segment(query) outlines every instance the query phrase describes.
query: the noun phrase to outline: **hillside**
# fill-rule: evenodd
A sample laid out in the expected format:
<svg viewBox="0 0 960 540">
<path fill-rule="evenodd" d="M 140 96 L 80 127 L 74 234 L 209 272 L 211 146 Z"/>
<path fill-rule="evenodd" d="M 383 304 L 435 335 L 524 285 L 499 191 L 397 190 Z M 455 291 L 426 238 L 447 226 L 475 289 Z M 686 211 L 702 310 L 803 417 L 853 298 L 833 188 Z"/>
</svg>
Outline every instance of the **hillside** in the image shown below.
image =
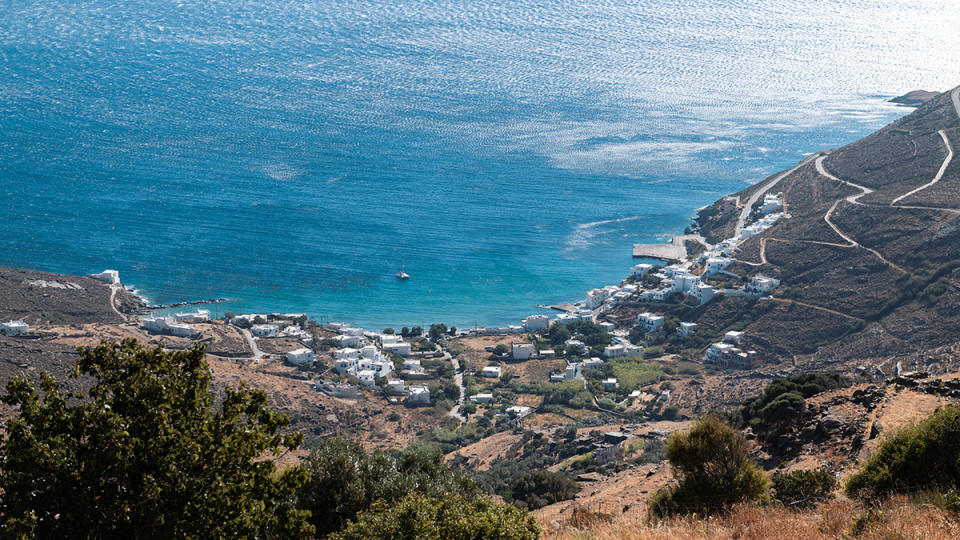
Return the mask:
<svg viewBox="0 0 960 540">
<path fill-rule="evenodd" d="M 783 283 L 743 330 L 755 345 L 770 353 L 773 362 L 788 361 L 799 370 L 828 368 L 850 370 L 862 367 L 880 376 L 894 372 L 896 362 L 888 360 L 895 355 L 905 366 L 947 372 L 960 331 L 960 159 L 953 158 L 960 145 L 960 87 L 932 99 L 912 113 L 869 136 L 841 148 L 816 153 L 780 179 L 769 192 L 781 192 L 786 219 L 738 244 L 729 273 L 746 277 L 760 274 L 776 278 Z M 742 211 L 722 213 L 722 200 L 699 212 L 699 232 L 712 243 L 731 237 Z M 737 297 L 722 297 L 689 314 L 693 322 L 708 322 L 748 301 Z M 738 193 L 741 201 L 775 183 L 780 174 Z"/>
</svg>

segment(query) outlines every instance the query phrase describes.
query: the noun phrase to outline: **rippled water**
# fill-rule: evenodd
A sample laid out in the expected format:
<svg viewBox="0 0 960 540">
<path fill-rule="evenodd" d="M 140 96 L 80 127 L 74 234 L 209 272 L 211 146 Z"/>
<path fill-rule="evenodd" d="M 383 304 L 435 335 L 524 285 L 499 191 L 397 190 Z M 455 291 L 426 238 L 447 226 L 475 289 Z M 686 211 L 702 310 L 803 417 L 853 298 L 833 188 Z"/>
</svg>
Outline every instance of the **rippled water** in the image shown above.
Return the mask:
<svg viewBox="0 0 960 540">
<path fill-rule="evenodd" d="M 28 2 L 15 0 L 0 10 L 0 263 L 80 274 L 113 267 L 157 302 L 223 295 L 237 299 L 231 309 L 299 311 L 371 325 L 442 322 L 464 325 L 512 323 L 539 304 L 579 299 L 585 289 L 619 280 L 630 266 L 630 246 L 680 231 L 695 208 L 797 162 L 805 153 L 849 142 L 907 112 L 883 100 L 919 87 L 942 90 L 960 83 L 960 12 L 947 2 L 887 1 L 624 2 L 496 1 L 313 2 L 231 1 Z M 400 283 L 392 277 L 402 263 L 414 279 Z"/>
</svg>

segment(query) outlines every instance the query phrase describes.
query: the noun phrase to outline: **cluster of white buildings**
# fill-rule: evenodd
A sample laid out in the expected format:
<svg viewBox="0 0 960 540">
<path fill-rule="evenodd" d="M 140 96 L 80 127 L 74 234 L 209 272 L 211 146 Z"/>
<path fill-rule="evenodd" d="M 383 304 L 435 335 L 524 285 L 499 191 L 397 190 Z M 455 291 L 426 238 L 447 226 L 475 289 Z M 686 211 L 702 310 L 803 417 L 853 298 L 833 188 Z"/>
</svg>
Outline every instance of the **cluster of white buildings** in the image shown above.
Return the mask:
<svg viewBox="0 0 960 540">
<path fill-rule="evenodd" d="M 713 287 L 702 282 L 700 277 L 692 274 L 682 265 L 670 265 L 663 268 L 659 274 L 661 278 L 660 286 L 655 289 L 643 289 L 639 296 L 641 300 L 656 301 L 663 301 L 672 294 L 685 294 L 696 300 L 698 304 L 704 304 L 712 300 L 716 292 Z"/>
<path fill-rule="evenodd" d="M 160 317 L 156 316 L 148 316 L 141 319 L 141 328 L 153 333 L 163 334 L 167 334 L 180 337 L 190 337 L 194 336 L 198 333 L 194 326 L 190 324 L 180 322 L 173 316 Z"/>
<path fill-rule="evenodd" d="M 603 353 L 606 358 L 618 358 L 627 357 L 642 356 L 644 351 L 644 347 L 631 344 L 628 342 L 623 343 L 618 343 L 609 345 L 605 347 Z"/>
<path fill-rule="evenodd" d="M 759 356 L 755 350 L 744 350 L 739 347 L 743 337 L 743 332 L 738 332 L 732 331 L 725 334 L 723 341 L 711 344 L 706 350 L 704 356 L 704 363 L 708 363 L 717 365 L 723 368 L 742 369 L 753 367 L 759 361 Z"/>
<path fill-rule="evenodd" d="M 29 332 L 29 325 L 21 320 L 11 320 L 7 322 L 0 322 L 0 334 L 8 336 L 16 336 L 25 334 Z"/>
</svg>

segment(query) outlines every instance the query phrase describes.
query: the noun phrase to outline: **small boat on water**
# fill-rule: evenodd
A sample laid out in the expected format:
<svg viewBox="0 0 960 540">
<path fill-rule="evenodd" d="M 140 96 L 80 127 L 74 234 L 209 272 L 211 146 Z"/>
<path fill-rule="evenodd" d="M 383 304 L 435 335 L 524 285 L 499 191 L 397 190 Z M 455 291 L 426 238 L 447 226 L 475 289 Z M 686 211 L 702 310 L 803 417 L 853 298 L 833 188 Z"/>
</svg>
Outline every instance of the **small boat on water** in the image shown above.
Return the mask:
<svg viewBox="0 0 960 540">
<path fill-rule="evenodd" d="M 405 272 L 405 262 L 402 262 L 401 266 L 401 270 L 396 273 L 395 275 L 396 279 L 401 280 L 408 280 L 410 279 L 410 275 Z"/>
</svg>

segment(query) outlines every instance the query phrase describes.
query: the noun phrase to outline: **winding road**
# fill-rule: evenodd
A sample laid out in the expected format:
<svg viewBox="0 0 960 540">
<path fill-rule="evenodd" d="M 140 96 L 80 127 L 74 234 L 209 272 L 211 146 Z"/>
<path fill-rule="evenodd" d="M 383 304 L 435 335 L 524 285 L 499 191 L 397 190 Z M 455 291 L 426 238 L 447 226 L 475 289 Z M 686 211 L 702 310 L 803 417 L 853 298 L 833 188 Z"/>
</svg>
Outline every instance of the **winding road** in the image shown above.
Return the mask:
<svg viewBox="0 0 960 540">
<path fill-rule="evenodd" d="M 253 361 L 258 362 L 266 355 L 258 347 L 252 335 L 248 329 L 240 329 L 242 334 L 253 354 Z"/>
<path fill-rule="evenodd" d="M 109 301 L 111 309 L 121 317 L 124 322 L 129 321 L 128 316 L 121 312 L 119 310 L 116 306 L 115 300 L 117 292 L 122 286 L 121 284 L 117 283 L 113 283 L 109 285 L 110 289 L 110 296 Z"/>
<path fill-rule="evenodd" d="M 739 218 L 735 229 L 734 236 L 739 236 L 745 226 L 747 220 L 752 210 L 753 205 L 771 189 L 783 179 L 799 169 L 817 155 L 809 156 L 792 168 L 778 175 L 765 185 L 756 191 L 746 202 Z"/>
<path fill-rule="evenodd" d="M 934 185 L 941 180 L 945 172 L 953 157 L 954 153 L 950 143 L 944 131 L 942 129 L 937 132 L 941 137 L 948 151 L 948 154 L 935 177 L 934 177 L 932 181 L 896 198 L 891 202 L 891 206 L 895 206 L 897 202 L 907 197 Z M 956 99 L 956 90 L 954 94 L 954 99 Z"/>
<path fill-rule="evenodd" d="M 454 379 L 455 382 L 459 388 L 460 396 L 456 405 L 449 411 L 448 415 L 457 419 L 462 422 L 466 419 L 459 412 L 459 411 L 465 400 L 465 388 L 463 382 L 463 375 L 460 369 L 459 361 L 450 354 L 450 360 L 455 370 Z"/>
</svg>

